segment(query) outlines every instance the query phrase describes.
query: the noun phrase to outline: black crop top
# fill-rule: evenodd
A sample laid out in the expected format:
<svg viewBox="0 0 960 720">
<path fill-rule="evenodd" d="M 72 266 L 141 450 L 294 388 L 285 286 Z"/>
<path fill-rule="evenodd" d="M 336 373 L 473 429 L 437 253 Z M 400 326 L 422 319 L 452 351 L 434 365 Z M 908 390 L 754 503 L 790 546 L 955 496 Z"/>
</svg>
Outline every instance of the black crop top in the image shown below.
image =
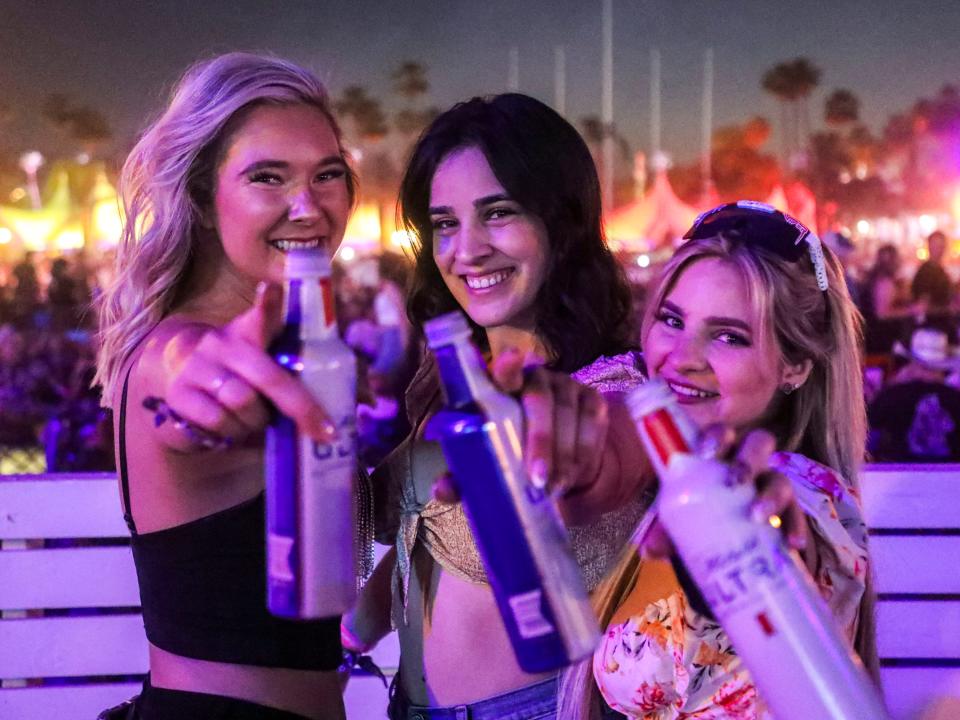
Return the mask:
<svg viewBox="0 0 960 720">
<path fill-rule="evenodd" d="M 266 608 L 265 507 L 263 493 L 238 505 L 178 526 L 138 535 L 131 513 L 127 466 L 125 432 L 128 375 L 123 386 L 119 422 L 119 467 L 125 519 L 131 532 L 131 546 L 137 572 L 146 636 L 154 646 L 178 655 L 203 660 L 260 666 L 313 670 L 334 670 L 342 660 L 338 617 L 314 621 L 292 621 L 273 617 Z"/>
</svg>

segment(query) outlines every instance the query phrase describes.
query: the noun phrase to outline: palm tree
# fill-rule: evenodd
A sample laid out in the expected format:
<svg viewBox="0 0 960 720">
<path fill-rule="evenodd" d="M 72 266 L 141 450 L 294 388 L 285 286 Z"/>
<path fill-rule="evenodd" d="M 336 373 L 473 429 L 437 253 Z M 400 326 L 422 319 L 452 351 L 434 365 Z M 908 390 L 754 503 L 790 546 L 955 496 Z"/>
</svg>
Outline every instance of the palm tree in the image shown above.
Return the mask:
<svg viewBox="0 0 960 720">
<path fill-rule="evenodd" d="M 354 85 L 345 88 L 340 99 L 336 103 L 336 110 L 341 117 L 351 118 L 360 140 L 378 139 L 386 135 L 388 130 L 385 116 L 379 101 L 369 96 L 366 89 L 361 86 Z"/>
<path fill-rule="evenodd" d="M 415 136 L 439 114 L 439 110 L 434 107 L 424 107 L 424 101 L 429 90 L 429 83 L 426 77 L 427 68 L 424 64 L 413 61 L 404 61 L 391 75 L 394 92 L 404 98 L 407 105 L 395 114 L 394 121 L 395 128 L 408 137 Z"/>
<path fill-rule="evenodd" d="M 807 99 L 820 80 L 821 71 L 804 57 L 799 57 L 794 60 L 778 63 L 764 73 L 761 82 L 763 89 L 775 96 L 781 103 L 782 122 L 781 127 L 781 151 L 785 162 L 794 151 L 806 146 L 810 132 L 810 126 Z"/>
<path fill-rule="evenodd" d="M 391 75 L 394 85 L 394 91 L 403 97 L 409 102 L 414 104 L 429 91 L 429 83 L 426 78 L 426 66 L 416 61 L 404 61 Z"/>
<path fill-rule="evenodd" d="M 859 119 L 860 101 L 853 92 L 847 89 L 837 89 L 832 92 L 825 101 L 825 111 L 824 118 L 827 124 L 834 127 L 845 127 L 856 123 Z"/>
<path fill-rule="evenodd" d="M 105 114 L 89 106 L 75 104 L 68 96 L 58 93 L 47 95 L 44 100 L 41 112 L 43 117 L 71 140 L 77 142 L 84 151 L 91 155 L 113 135 Z"/>
</svg>

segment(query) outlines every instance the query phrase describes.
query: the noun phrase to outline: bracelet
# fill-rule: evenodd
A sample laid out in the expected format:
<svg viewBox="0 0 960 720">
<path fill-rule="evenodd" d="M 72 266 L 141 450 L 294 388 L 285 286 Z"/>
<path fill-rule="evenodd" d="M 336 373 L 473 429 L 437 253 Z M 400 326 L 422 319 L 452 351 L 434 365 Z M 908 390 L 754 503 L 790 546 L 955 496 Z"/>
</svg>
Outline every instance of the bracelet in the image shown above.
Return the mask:
<svg viewBox="0 0 960 720">
<path fill-rule="evenodd" d="M 189 440 L 206 450 L 225 450 L 233 446 L 233 441 L 231 437 L 217 435 L 194 424 L 184 418 L 169 406 L 163 398 L 155 396 L 149 396 L 144 399 L 142 404 L 144 408 L 154 413 L 154 426 L 159 427 L 169 420 L 174 428 L 184 433 Z"/>
<path fill-rule="evenodd" d="M 368 674 L 373 675 L 380 678 L 386 689 L 389 685 L 386 677 L 382 670 L 375 662 L 371 656 L 344 649 L 342 662 L 338 669 L 338 672 L 350 674 L 355 668 L 365 671 Z"/>
</svg>

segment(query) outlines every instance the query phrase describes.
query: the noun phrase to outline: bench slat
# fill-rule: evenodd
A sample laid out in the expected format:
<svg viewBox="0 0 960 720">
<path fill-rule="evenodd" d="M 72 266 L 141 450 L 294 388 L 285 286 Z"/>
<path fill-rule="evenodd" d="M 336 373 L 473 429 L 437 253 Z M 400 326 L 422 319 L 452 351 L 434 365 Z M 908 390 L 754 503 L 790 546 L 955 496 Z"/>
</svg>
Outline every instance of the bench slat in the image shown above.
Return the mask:
<svg viewBox="0 0 960 720">
<path fill-rule="evenodd" d="M 884 601 L 877 604 L 878 651 L 881 658 L 935 658 L 960 659 L 960 600 L 954 601 Z"/>
<path fill-rule="evenodd" d="M 954 668 L 881 668 L 881 678 L 885 698 L 893 720 L 916 720 L 919 716 L 920 711 L 938 699 L 952 698 L 956 706 L 960 711 L 960 669 Z M 943 714 L 938 717 L 960 717 L 960 714 L 954 715 Z"/>
<path fill-rule="evenodd" d="M 864 511 L 868 527 L 873 528 L 960 528 L 960 465 L 867 465 L 861 477 Z"/>
<path fill-rule="evenodd" d="M 0 540 L 40 538 L 88 538 L 125 537 L 129 535 L 123 520 L 115 474 L 55 475 L 4 477 L 0 483 Z"/>
<path fill-rule="evenodd" d="M 147 672 L 148 664 L 147 642 L 144 634 L 142 617 L 138 614 L 77 617 L 8 619 L 0 620 L 0 679 L 138 674 Z"/>
<path fill-rule="evenodd" d="M 112 607 L 134 607 L 140 605 L 139 592 L 130 547 L 82 547 L 80 548 L 5 550 L 0 553 L 0 610 Z"/>
<path fill-rule="evenodd" d="M 875 536 L 870 538 L 870 548 L 874 563 L 874 573 L 877 593 L 960 593 L 960 536 Z"/>
<path fill-rule="evenodd" d="M 0 718 L 7 720 L 93 720 L 104 709 L 114 706 L 138 693 L 141 686 L 139 682 L 51 687 L 0 688 Z"/>
</svg>

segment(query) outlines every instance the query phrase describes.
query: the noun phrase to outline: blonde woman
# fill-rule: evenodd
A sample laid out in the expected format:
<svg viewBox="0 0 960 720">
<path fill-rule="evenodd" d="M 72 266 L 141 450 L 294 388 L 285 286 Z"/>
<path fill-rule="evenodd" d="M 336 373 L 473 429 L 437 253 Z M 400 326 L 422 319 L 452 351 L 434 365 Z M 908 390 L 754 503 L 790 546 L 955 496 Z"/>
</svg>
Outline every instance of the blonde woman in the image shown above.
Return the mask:
<svg viewBox="0 0 960 720">
<path fill-rule="evenodd" d="M 287 248 L 322 245 L 332 252 L 341 241 L 355 190 L 323 85 L 309 72 L 281 59 L 231 53 L 192 67 L 178 84 L 167 107 L 142 136 L 126 161 L 120 183 L 127 221 L 118 256 L 118 278 L 103 300 L 100 322 L 102 344 L 97 377 L 114 412 L 121 489 L 140 586 L 145 628 L 149 642 L 150 673 L 134 709 L 138 718 L 274 718 L 278 720 L 343 718 L 343 709 L 336 672 L 342 658 L 337 618 L 299 624 L 270 617 L 265 605 L 262 433 L 270 402 L 295 419 L 307 433 L 321 440 L 329 434 L 327 417 L 303 387 L 272 362 L 264 350 L 279 320 L 279 284 Z"/>
<path fill-rule="evenodd" d="M 860 322 L 844 284 L 840 264 L 808 229 L 771 207 L 745 201 L 718 207 L 700 217 L 653 287 L 640 334 L 648 373 L 666 380 L 689 415 L 703 428 L 721 424 L 740 434 L 760 427 L 770 435 L 751 433 L 739 456 L 760 481 L 778 479 L 785 493 L 792 493 L 804 515 L 793 522 L 787 539 L 800 550 L 837 621 L 869 668 L 876 670 L 866 533 L 858 505 L 857 475 L 865 444 L 865 417 L 858 352 Z M 770 717 L 728 638 L 697 597 L 685 593 L 670 562 L 629 552 L 595 594 L 595 604 L 607 633 L 592 661 L 568 670 L 562 689 L 560 717 L 581 720 L 621 716 L 646 720 L 758 720 Z"/>
</svg>

